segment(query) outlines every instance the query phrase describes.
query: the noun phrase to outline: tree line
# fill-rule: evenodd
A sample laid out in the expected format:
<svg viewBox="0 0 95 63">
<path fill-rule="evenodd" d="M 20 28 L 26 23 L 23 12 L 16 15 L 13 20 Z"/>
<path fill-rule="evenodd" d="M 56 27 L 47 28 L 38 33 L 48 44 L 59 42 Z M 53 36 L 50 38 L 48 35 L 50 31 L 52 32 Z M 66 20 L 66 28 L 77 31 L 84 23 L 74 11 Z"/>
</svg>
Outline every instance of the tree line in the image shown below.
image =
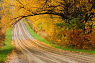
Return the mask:
<svg viewBox="0 0 95 63">
<path fill-rule="evenodd" d="M 95 49 L 95 43 L 94 36 L 95 32 L 94 34 L 95 26 L 95 1 L 93 0 L 23 0 L 25 1 L 21 0 L 3 0 L 4 4 L 3 3 L 4 8 L 2 12 L 3 12 L 3 16 L 1 20 L 2 26 L 6 26 L 7 27 L 13 25 L 14 25 L 22 19 L 25 18 L 29 18 L 27 17 L 33 16 L 30 18 L 34 19 L 34 23 L 33 21 L 34 27 L 37 27 L 37 24 L 40 24 L 40 28 L 39 26 L 38 29 L 45 28 L 42 30 L 47 31 L 48 35 L 49 36 L 47 36 L 49 41 L 54 43 L 55 44 L 56 44 L 63 47 L 67 47 L 83 49 Z M 47 23 L 51 24 L 50 32 L 46 30 L 48 26 L 42 25 L 44 24 L 48 25 L 49 24 L 45 24 Z M 38 19 L 38 18 L 42 20 L 36 22 L 35 19 Z M 35 18 L 35 16 L 39 16 L 37 17 Z M 45 18 L 50 18 L 48 19 Z M 40 17 L 42 18 L 39 18 Z"/>
</svg>

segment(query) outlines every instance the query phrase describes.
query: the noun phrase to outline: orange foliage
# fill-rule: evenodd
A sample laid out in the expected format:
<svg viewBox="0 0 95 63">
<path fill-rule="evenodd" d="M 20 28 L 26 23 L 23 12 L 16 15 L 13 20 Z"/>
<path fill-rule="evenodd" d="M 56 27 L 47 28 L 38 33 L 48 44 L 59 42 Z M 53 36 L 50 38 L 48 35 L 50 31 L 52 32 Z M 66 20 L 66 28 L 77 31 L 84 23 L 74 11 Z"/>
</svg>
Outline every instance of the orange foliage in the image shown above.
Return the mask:
<svg viewBox="0 0 95 63">
<path fill-rule="evenodd" d="M 1 12 L 3 16 L 2 15 L 0 26 L 8 28 L 12 24 L 17 24 L 15 23 L 19 21 L 19 20 L 27 17 L 27 19 L 32 20 L 32 25 L 36 32 L 42 31 L 43 32 L 48 33 L 45 35 L 47 35 L 46 37 L 49 41 L 53 43 L 61 46 L 65 46 L 68 47 L 68 45 L 73 47 L 83 49 L 81 48 L 85 49 L 89 49 L 92 48 L 92 50 L 95 46 L 95 41 L 94 36 L 95 38 L 94 32 L 88 33 L 91 31 L 91 27 L 93 30 L 93 25 L 94 27 L 95 29 L 95 6 L 94 4 L 95 2 L 94 0 L 5 0 L 3 5 L 3 9 L 4 10 L 0 11 Z M 58 24 L 62 27 L 58 27 L 54 25 L 58 23 L 64 23 L 62 24 Z M 90 27 L 90 29 L 85 30 L 88 27 Z M 81 29 L 86 31 L 82 31 L 78 29 Z M 79 28 L 75 30 L 74 29 L 74 28 Z M 47 14 L 49 15 L 46 15 Z M 30 17 L 31 16 L 33 17 Z M 74 30 L 71 30 L 72 29 Z"/>
<path fill-rule="evenodd" d="M 93 33 L 89 33 L 90 31 L 90 29 L 85 30 L 85 32 L 84 32 L 80 30 L 76 29 L 76 30 L 66 32 L 68 33 L 68 39 L 65 39 L 70 41 L 68 42 L 66 42 L 62 45 L 68 47 L 72 46 L 72 47 L 80 49 L 84 49 L 88 50 L 95 49 L 95 37 L 94 39 L 95 35 L 93 31 Z M 68 45 L 70 46 L 67 46 Z"/>
<path fill-rule="evenodd" d="M 92 45 L 93 48 L 95 48 L 95 29 L 93 29 L 93 30 L 90 41 Z"/>
<path fill-rule="evenodd" d="M 0 32 L 0 45 L 4 39 L 5 34 L 1 32 L 1 29 Z M 0 46 L 1 48 L 1 44 Z"/>
</svg>

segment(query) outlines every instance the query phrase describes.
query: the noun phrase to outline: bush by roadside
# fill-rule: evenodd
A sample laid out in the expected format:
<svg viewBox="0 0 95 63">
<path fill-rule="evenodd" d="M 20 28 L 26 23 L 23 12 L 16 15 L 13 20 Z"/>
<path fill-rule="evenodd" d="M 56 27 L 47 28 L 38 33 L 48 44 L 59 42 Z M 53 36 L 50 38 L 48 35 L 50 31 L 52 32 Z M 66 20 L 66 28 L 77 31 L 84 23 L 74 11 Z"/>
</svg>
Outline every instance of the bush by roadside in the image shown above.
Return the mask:
<svg viewBox="0 0 95 63">
<path fill-rule="evenodd" d="M 4 44 L 4 42 L 3 42 L 5 38 L 5 34 L 1 32 L 1 29 L 0 32 L 0 49 Z"/>
</svg>

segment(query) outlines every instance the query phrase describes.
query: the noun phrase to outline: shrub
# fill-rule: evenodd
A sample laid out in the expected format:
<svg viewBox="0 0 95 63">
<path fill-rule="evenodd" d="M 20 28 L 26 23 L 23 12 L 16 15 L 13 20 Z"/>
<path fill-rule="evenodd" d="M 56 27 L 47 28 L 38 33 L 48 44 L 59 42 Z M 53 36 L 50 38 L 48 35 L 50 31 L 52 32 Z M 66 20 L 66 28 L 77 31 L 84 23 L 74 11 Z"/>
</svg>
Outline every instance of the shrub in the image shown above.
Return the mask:
<svg viewBox="0 0 95 63">
<path fill-rule="evenodd" d="M 0 47 L 4 44 L 2 42 L 4 41 L 5 35 L 5 34 L 1 32 L 1 29 L 0 32 Z"/>
<path fill-rule="evenodd" d="M 94 39 L 95 35 L 94 32 L 90 33 L 89 34 L 90 29 L 84 30 L 86 31 L 78 30 L 79 29 L 75 30 L 66 32 L 68 33 L 68 39 L 65 40 L 64 38 L 64 42 L 65 41 L 63 45 L 63 46 L 68 47 L 81 49 L 90 50 L 95 50 L 95 37 Z M 67 41 L 69 42 L 66 42 Z"/>
</svg>

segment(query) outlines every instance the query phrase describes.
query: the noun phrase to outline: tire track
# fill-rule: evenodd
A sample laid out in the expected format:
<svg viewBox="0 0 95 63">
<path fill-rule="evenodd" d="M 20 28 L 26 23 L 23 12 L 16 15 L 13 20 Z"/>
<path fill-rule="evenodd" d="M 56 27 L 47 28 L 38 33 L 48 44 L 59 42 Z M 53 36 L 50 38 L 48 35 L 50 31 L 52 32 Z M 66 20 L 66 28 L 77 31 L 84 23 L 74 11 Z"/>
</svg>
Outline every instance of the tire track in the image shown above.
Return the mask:
<svg viewBox="0 0 95 63">
<path fill-rule="evenodd" d="M 60 51 L 60 49 L 55 48 L 41 42 L 32 37 L 29 33 L 23 21 L 21 21 L 15 25 L 14 29 L 12 29 L 12 39 L 14 43 L 15 47 L 18 51 L 21 51 L 21 53 L 19 53 L 25 57 L 26 55 L 26 59 L 19 59 L 20 55 L 18 54 L 17 53 L 18 58 L 17 61 L 16 59 L 17 63 L 95 63 L 95 55 L 82 54 L 69 52 L 64 51 Z M 26 60 L 27 60 L 27 62 L 22 62 Z"/>
</svg>

